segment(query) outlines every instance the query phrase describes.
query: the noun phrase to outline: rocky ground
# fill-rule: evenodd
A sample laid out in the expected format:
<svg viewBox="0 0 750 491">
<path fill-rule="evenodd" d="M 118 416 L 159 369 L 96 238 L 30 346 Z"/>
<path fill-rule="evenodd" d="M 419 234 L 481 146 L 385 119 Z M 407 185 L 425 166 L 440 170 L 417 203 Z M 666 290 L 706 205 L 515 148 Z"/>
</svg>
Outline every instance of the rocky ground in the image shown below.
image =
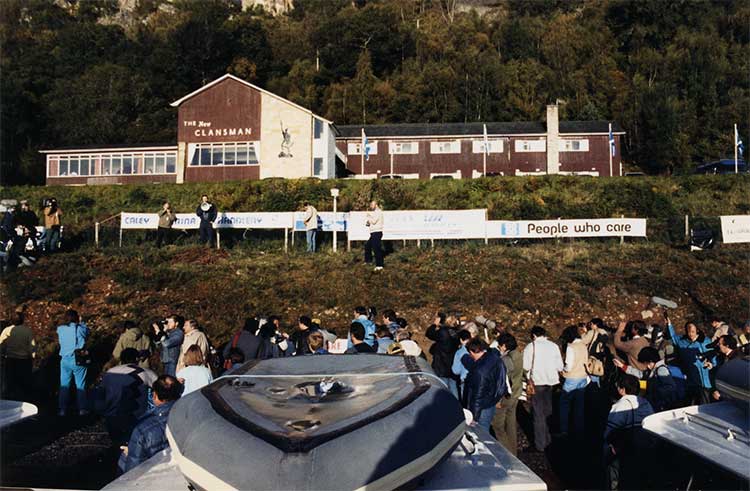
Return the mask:
<svg viewBox="0 0 750 491">
<path fill-rule="evenodd" d="M 107 362 L 121 321 L 130 318 L 144 326 L 173 312 L 198 319 L 216 346 L 226 342 L 249 314 L 279 314 L 288 327 L 298 315 L 307 314 L 319 318 L 325 327 L 345 334 L 355 305 L 373 305 L 381 309 L 392 307 L 408 319 L 416 340 L 426 349 L 430 344 L 422 336 L 437 310 L 473 317 L 480 314 L 503 323 L 525 345 L 531 325 L 543 325 L 555 336 L 567 325 L 599 316 L 611 324 L 635 317 L 660 322 L 658 310 L 649 302 L 652 295 L 673 299 L 679 306 L 671 315 L 677 324 L 692 319 L 705 327 L 711 315 L 718 314 L 734 326 L 750 317 L 750 248 L 741 245 L 694 253 L 662 244 L 636 243 L 632 244 L 563 242 L 522 246 L 462 244 L 439 245 L 433 249 L 399 246 L 386 259 L 386 269 L 378 274 L 362 263 L 358 249 L 350 253 L 290 254 L 242 248 L 218 251 L 198 247 L 138 248 L 87 250 L 43 258 L 36 267 L 5 276 L 0 283 L 0 318 L 19 305 L 24 305 L 40 346 L 33 392 L 44 410 L 38 419 L 2 433 L 2 486 L 21 486 L 99 488 L 114 476 L 114 455 L 100 420 L 60 420 L 53 416 L 57 380 L 55 328 L 66 308 L 76 308 L 92 329 L 92 343 L 98 368 Z M 550 455 L 521 451 L 518 456 L 547 482 L 551 489 L 590 486 L 574 482 L 560 471 L 559 448 Z M 522 430 L 518 438 L 522 450 L 529 445 Z"/>
</svg>

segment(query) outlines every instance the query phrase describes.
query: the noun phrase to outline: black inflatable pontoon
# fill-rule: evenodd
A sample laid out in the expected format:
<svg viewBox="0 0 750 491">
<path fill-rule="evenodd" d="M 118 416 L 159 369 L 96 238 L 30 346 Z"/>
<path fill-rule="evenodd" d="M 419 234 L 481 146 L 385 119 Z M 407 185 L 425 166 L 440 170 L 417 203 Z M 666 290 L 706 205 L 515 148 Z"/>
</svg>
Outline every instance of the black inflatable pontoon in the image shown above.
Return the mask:
<svg viewBox="0 0 750 491">
<path fill-rule="evenodd" d="M 181 472 L 196 489 L 235 489 L 288 490 L 293 489 L 394 489 L 412 481 L 436 465 L 456 447 L 465 430 L 464 415 L 459 403 L 435 376 L 425 361 L 411 357 L 379 355 L 316 355 L 246 363 L 237 371 L 178 401 L 169 415 L 167 434 Z"/>
</svg>

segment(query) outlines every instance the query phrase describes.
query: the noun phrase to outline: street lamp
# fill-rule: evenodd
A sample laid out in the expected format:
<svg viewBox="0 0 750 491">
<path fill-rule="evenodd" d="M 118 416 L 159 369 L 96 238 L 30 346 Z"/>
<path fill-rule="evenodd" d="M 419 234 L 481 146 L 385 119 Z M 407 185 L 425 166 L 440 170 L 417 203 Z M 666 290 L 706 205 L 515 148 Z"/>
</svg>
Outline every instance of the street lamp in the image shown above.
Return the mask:
<svg viewBox="0 0 750 491">
<path fill-rule="evenodd" d="M 339 188 L 331 188 L 330 193 L 333 198 L 333 251 L 336 252 L 337 250 L 337 227 L 338 229 L 337 220 L 337 199 L 339 195 Z"/>
</svg>

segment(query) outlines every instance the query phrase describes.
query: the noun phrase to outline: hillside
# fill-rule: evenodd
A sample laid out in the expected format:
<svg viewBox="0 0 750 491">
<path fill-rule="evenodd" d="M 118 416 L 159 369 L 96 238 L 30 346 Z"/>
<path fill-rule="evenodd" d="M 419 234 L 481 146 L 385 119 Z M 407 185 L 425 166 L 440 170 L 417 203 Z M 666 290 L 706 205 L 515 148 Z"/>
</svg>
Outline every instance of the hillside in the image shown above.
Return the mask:
<svg viewBox="0 0 750 491">
<path fill-rule="evenodd" d="M 343 180 L 336 181 L 304 180 L 270 180 L 242 182 L 73 187 L 0 187 L 0 198 L 28 199 L 37 211 L 43 197 L 56 196 L 64 212 L 64 223 L 70 244 L 93 244 L 93 224 L 123 211 L 156 212 L 167 199 L 178 212 L 193 212 L 202 194 L 208 193 L 221 211 L 290 211 L 299 209 L 304 200 L 310 201 L 320 210 L 331 210 L 330 188 L 341 188 L 338 209 L 344 211 L 364 209 L 371 198 L 380 199 L 386 209 L 454 209 L 487 208 L 490 219 L 532 219 L 634 217 L 649 218 L 649 240 L 681 244 L 684 240 L 684 214 L 700 220 L 707 217 L 709 226 L 717 227 L 719 215 L 750 213 L 750 176 L 722 176 L 646 177 L 601 179 L 563 176 L 490 178 L 473 180 L 393 181 L 389 180 L 369 181 Z M 114 235 L 110 230 L 108 237 L 111 245 Z M 126 233 L 126 240 L 135 235 Z"/>
<path fill-rule="evenodd" d="M 336 254 L 271 254 L 237 249 L 230 252 L 193 247 L 172 247 L 160 250 L 132 247 L 62 254 L 42 259 L 37 268 L 22 270 L 4 279 L 0 301 L 7 309 L 21 303 L 29 306 L 29 321 L 39 336 L 42 352 L 50 354 L 55 342 L 53 329 L 65 308 L 76 307 L 93 328 L 95 342 L 105 356 L 114 338 L 113 329 L 123 319 L 133 319 L 144 325 L 174 312 L 198 319 L 218 346 L 253 313 L 279 314 L 290 327 L 297 315 L 308 314 L 320 318 L 324 326 L 345 334 L 355 305 L 373 305 L 381 309 L 392 307 L 409 320 L 419 339 L 437 309 L 461 312 L 472 317 L 480 314 L 503 321 L 526 342 L 528 329 L 537 322 L 556 333 L 572 322 L 600 316 L 610 323 L 640 315 L 652 295 L 674 299 L 680 306 L 673 316 L 677 324 L 694 318 L 704 325 L 712 314 L 721 314 L 735 326 L 750 317 L 750 247 L 739 245 L 695 254 L 660 244 L 587 244 L 573 243 L 510 247 L 491 245 L 436 246 L 434 250 L 409 246 L 386 257 L 386 270 L 378 275 L 361 262 L 361 250 Z"/>
</svg>

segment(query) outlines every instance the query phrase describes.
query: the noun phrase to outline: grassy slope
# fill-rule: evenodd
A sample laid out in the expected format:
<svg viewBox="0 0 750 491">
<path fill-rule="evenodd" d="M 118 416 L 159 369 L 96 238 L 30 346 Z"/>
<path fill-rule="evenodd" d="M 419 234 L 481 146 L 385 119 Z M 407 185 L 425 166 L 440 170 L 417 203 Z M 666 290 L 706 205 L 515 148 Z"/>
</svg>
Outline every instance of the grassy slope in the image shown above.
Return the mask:
<svg viewBox="0 0 750 491">
<path fill-rule="evenodd" d="M 56 195 L 66 213 L 65 224 L 69 233 L 82 234 L 90 241 L 94 222 L 123 211 L 157 211 L 165 198 L 171 201 L 177 211 L 192 212 L 201 194 L 208 193 L 223 211 L 287 211 L 297 209 L 305 199 L 315 203 L 320 210 L 331 209 L 329 189 L 335 185 L 342 189 L 339 205 L 341 210 L 362 209 L 371 197 L 381 198 L 387 209 L 441 209 L 488 208 L 490 219 L 586 218 L 627 216 L 651 218 L 651 240 L 674 241 L 681 236 L 683 214 L 713 217 L 724 214 L 744 214 L 750 212 L 750 176 L 729 176 L 648 177 L 603 179 L 564 176 L 495 178 L 451 181 L 365 181 L 273 180 L 206 184 L 102 186 L 80 187 L 0 187 L 0 198 L 29 199 L 37 205 L 44 196 Z"/>
<path fill-rule="evenodd" d="M 691 317 L 703 322 L 713 313 L 723 314 L 736 325 L 750 316 L 750 247 L 730 246 L 697 254 L 654 243 L 626 244 L 576 244 L 540 244 L 517 248 L 494 245 L 466 244 L 418 250 L 413 246 L 398 250 L 386 259 L 387 270 L 377 275 L 360 261 L 360 250 L 337 255 L 271 254 L 238 248 L 230 252 L 190 247 L 174 247 L 159 251 L 148 248 L 129 248 L 67 253 L 43 259 L 38 267 L 8 276 L 0 290 L 0 303 L 10 308 L 19 302 L 30 306 L 30 322 L 39 332 L 45 351 L 53 349 L 52 327 L 68 305 L 80 309 L 100 340 L 111 340 L 113 325 L 127 317 L 146 322 L 175 311 L 200 320 L 216 344 L 226 341 L 247 315 L 255 312 L 278 313 L 289 326 L 297 315 L 308 313 L 321 318 L 325 326 L 345 332 L 353 307 L 360 304 L 396 308 L 421 333 L 437 309 L 457 310 L 472 316 L 482 313 L 511 325 L 525 342 L 528 327 L 540 322 L 556 331 L 570 322 L 600 316 L 611 322 L 639 314 L 652 294 L 673 299 L 681 305 L 674 317 L 678 322 Z"/>
</svg>

